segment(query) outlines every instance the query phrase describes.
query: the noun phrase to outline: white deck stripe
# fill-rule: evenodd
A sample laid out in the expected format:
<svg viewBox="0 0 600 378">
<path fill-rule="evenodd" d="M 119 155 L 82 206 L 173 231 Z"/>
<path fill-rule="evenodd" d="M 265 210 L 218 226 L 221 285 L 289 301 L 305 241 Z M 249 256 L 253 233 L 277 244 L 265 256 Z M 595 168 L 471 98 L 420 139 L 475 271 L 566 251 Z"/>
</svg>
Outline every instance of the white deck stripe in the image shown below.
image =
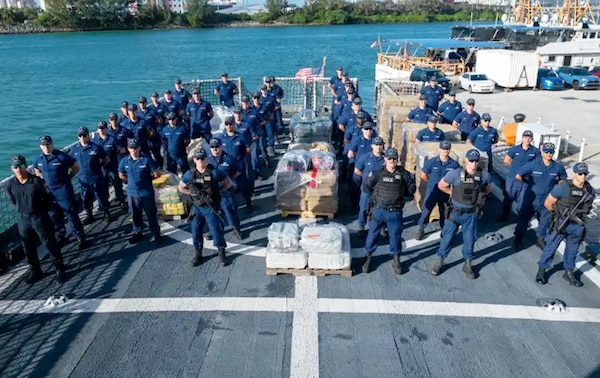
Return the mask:
<svg viewBox="0 0 600 378">
<path fill-rule="evenodd" d="M 319 375 L 319 344 L 318 310 L 319 306 L 317 277 L 309 276 L 299 276 L 295 278 L 295 293 L 291 349 L 290 378 L 317 378 Z"/>
<path fill-rule="evenodd" d="M 317 277 L 303 276 L 296 278 L 296 298 L 213 297 L 84 299 L 69 300 L 66 304 L 54 307 L 44 307 L 44 300 L 30 300 L 0 301 L 0 315 L 21 314 L 51 314 L 116 313 L 166 312 L 206 312 L 221 311 L 244 312 L 293 312 L 292 347 L 292 377 L 315 377 L 314 372 L 318 370 L 318 313 L 386 314 L 395 315 L 430 316 L 447 316 L 500 319 L 509 320 L 513 319 L 568 322 L 600 323 L 600 308 L 567 307 L 567 311 L 559 314 L 552 313 L 541 307 L 532 306 L 474 303 L 389 300 L 361 299 L 317 298 Z"/>
<path fill-rule="evenodd" d="M 319 298 L 319 312 L 334 313 L 373 314 L 390 314 L 424 316 L 448 316 L 482 318 L 511 319 L 596 323 L 600 323 L 600 308 L 567 308 L 567 311 L 560 314 L 553 313 L 541 307 L 535 306 L 509 305 L 477 303 L 465 303 L 418 301 L 373 300 L 359 299 L 347 299 Z"/>
</svg>

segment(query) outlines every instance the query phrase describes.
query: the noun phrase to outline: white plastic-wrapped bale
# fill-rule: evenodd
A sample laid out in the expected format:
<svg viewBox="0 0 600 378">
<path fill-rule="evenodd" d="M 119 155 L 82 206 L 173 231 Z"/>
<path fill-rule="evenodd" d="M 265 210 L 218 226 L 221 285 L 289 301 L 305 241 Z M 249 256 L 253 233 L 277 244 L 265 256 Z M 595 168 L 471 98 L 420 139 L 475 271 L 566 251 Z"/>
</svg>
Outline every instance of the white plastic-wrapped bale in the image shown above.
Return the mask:
<svg viewBox="0 0 600 378">
<path fill-rule="evenodd" d="M 278 208 L 288 210 L 305 210 L 305 202 L 304 198 L 306 191 L 306 186 L 307 180 L 306 173 L 308 169 L 310 156 L 307 150 L 293 150 L 285 153 L 278 163 L 275 173 L 275 190 Z"/>
<path fill-rule="evenodd" d="M 268 230 L 268 241 L 265 260 L 267 268 L 279 268 L 302 269 L 306 267 L 308 262 L 307 253 L 299 248 L 299 228 L 296 222 L 276 222 L 271 225 Z"/>
<path fill-rule="evenodd" d="M 303 228 L 300 239 L 300 245 L 305 252 L 309 253 L 321 253 L 338 254 L 342 252 L 342 233 L 340 229 L 337 225 L 328 225 L 321 225 L 307 226 Z"/>
<path fill-rule="evenodd" d="M 322 233 L 329 233 L 329 238 L 315 238 L 311 237 L 304 243 L 308 242 L 311 252 L 308 253 L 308 267 L 314 269 L 328 269 L 332 270 L 345 269 L 349 269 L 351 264 L 351 249 L 349 232 L 345 226 L 337 223 L 328 223 L 330 224 L 319 226 L 312 226 L 306 233 L 307 236 L 311 236 L 320 229 Z M 303 242 L 301 236 L 301 247 Z M 322 249 L 315 249 L 320 246 Z M 332 253 L 333 249 L 337 253 Z M 335 240 L 332 238 L 340 238 Z M 303 229 L 303 235 L 305 234 Z"/>
</svg>

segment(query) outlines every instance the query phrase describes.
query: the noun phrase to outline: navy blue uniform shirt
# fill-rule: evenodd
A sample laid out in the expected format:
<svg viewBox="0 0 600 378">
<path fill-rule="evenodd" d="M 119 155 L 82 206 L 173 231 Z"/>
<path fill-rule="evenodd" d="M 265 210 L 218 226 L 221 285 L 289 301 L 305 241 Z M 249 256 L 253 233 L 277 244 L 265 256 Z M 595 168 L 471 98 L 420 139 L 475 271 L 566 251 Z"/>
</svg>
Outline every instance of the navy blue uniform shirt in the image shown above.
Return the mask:
<svg viewBox="0 0 600 378">
<path fill-rule="evenodd" d="M 139 158 L 134 160 L 130 155 L 122 159 L 119 164 L 119 173 L 125 174 L 127 177 L 127 195 L 139 197 L 154 195 L 154 189 L 152 185 L 153 174 L 157 171 L 157 166 L 155 162 L 150 156 L 140 155 Z"/>
<path fill-rule="evenodd" d="M 69 176 L 69 169 L 77 162 L 74 158 L 60 150 L 54 149 L 52 154 L 48 155 L 40 154 L 34 163 L 35 168 L 41 171 L 44 179 L 51 190 L 59 190 L 68 187 L 72 187 L 71 179 Z"/>
<path fill-rule="evenodd" d="M 71 149 L 70 152 L 71 156 L 77 160 L 80 168 L 78 175 L 80 180 L 84 182 L 92 181 L 98 178 L 102 173 L 102 169 L 106 157 L 106 153 L 100 145 L 91 142 L 84 146 L 77 142 Z"/>
</svg>

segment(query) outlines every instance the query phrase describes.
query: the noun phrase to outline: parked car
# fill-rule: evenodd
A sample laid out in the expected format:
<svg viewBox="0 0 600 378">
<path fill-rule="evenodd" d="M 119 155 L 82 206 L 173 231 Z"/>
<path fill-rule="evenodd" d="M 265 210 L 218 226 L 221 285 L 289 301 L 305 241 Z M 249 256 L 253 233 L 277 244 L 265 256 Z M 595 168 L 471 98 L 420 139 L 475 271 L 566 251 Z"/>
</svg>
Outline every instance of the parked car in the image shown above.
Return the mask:
<svg viewBox="0 0 600 378">
<path fill-rule="evenodd" d="M 495 87 L 495 82 L 487 78 L 486 74 L 471 72 L 469 72 L 462 75 L 459 81 L 459 86 L 464 89 L 467 90 L 471 93 L 475 92 L 486 93 L 492 93 Z"/>
<path fill-rule="evenodd" d="M 435 76 L 439 85 L 443 88 L 446 93 L 449 92 L 452 85 L 451 80 L 446 77 L 443 72 L 437 69 L 427 68 L 415 67 L 410 75 L 410 81 L 429 82 L 431 77 Z"/>
<path fill-rule="evenodd" d="M 590 69 L 590 73 L 591 73 L 595 76 L 600 77 L 600 66 L 595 66 L 597 67 L 593 67 Z"/>
<path fill-rule="evenodd" d="M 592 74 L 587 69 L 579 67 L 559 67 L 556 72 L 565 82 L 566 86 L 571 86 L 574 90 L 583 89 L 596 89 L 600 87 L 600 79 Z"/>
<path fill-rule="evenodd" d="M 563 90 L 565 87 L 565 82 L 557 73 L 550 69 L 544 68 L 539 68 L 538 71 L 537 88 L 541 90 Z"/>
</svg>

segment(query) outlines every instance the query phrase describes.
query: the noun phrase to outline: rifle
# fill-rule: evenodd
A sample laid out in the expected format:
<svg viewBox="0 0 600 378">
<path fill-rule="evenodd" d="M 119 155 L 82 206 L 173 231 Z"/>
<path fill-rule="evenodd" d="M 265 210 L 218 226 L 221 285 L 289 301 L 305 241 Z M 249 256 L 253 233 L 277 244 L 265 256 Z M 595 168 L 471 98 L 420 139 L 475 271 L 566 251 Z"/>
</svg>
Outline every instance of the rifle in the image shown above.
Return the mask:
<svg viewBox="0 0 600 378">
<path fill-rule="evenodd" d="M 567 226 L 570 221 L 574 222 L 581 226 L 585 226 L 585 221 L 575 215 L 581 205 L 591 197 L 588 191 L 584 189 L 584 193 L 579 201 L 573 208 L 567 209 L 562 213 L 557 214 L 555 211 L 555 217 L 553 218 L 551 228 L 557 224 L 559 219 L 563 219 L 562 221 L 555 230 L 558 233 L 563 233 Z"/>
<path fill-rule="evenodd" d="M 215 214 L 221 222 L 225 225 L 228 223 L 222 218 L 220 208 L 218 211 L 212 204 L 212 200 L 205 193 L 200 190 L 193 184 L 192 185 L 194 189 L 190 191 L 192 201 L 192 205 L 196 206 L 207 205 Z"/>
</svg>

